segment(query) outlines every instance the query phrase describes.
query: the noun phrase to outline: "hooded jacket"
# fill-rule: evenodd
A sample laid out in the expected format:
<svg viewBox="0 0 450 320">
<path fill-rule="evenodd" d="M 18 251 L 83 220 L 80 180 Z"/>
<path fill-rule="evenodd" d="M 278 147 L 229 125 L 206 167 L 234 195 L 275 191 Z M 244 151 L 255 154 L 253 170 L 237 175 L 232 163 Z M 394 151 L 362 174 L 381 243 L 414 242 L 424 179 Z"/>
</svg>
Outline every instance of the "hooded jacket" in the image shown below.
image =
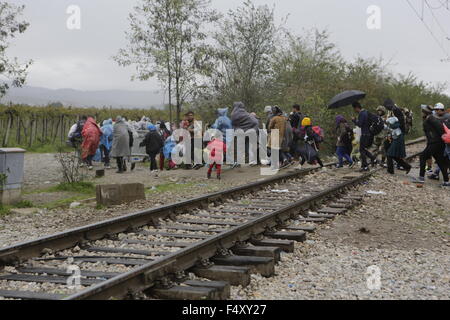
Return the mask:
<svg viewBox="0 0 450 320">
<path fill-rule="evenodd" d="M 108 120 L 104 120 L 103 122 L 103 126 L 101 127 L 102 135 L 100 141 L 100 145 L 101 145 L 105 146 L 107 150 L 110 150 L 112 146 L 113 135 L 113 131 L 112 120 L 110 119 Z"/>
<path fill-rule="evenodd" d="M 86 159 L 89 155 L 95 155 L 100 142 L 100 138 L 102 134 L 100 129 L 95 121 L 92 117 L 89 117 L 83 127 L 82 133 L 83 141 L 81 146 L 82 150 L 82 159 Z"/>
<path fill-rule="evenodd" d="M 233 106 L 233 110 L 231 116 L 232 125 L 234 129 L 241 129 L 245 131 L 247 131 L 251 129 L 258 131 L 259 127 L 259 123 L 258 119 L 257 119 L 245 110 L 244 104 L 241 102 L 235 102 Z"/>
<path fill-rule="evenodd" d="M 111 151 L 111 157 L 115 158 L 120 157 L 127 157 L 131 155 L 130 144 L 130 137 L 127 123 L 125 123 L 124 119 L 118 119 L 118 121 L 114 124 L 113 129 L 113 143 Z"/>
<path fill-rule="evenodd" d="M 146 150 L 146 153 L 150 155 L 155 155 L 159 153 L 163 147 L 164 146 L 162 138 L 159 133 L 155 130 L 150 130 L 146 135 L 144 139 L 140 144 L 140 148 L 141 147 L 145 146 Z"/>
<path fill-rule="evenodd" d="M 222 136 L 224 137 L 224 141 L 227 141 L 226 136 L 226 130 L 231 129 L 233 128 L 231 120 L 227 115 L 228 113 L 228 108 L 217 109 L 218 117 L 215 122 L 211 127 L 212 129 L 216 129 L 222 132 Z"/>
</svg>

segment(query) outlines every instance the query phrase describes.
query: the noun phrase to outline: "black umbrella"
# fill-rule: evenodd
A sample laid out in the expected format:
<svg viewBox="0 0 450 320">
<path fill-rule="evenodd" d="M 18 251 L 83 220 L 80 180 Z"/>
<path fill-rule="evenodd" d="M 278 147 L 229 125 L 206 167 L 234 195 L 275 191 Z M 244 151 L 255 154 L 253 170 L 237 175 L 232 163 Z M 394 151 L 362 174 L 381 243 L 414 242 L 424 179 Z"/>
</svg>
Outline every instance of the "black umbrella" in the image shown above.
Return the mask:
<svg viewBox="0 0 450 320">
<path fill-rule="evenodd" d="M 365 92 L 354 90 L 349 90 L 351 91 L 346 91 L 341 93 L 336 96 L 329 102 L 328 107 L 329 109 L 333 109 L 349 105 L 361 99 L 365 98 L 366 94 Z"/>
</svg>

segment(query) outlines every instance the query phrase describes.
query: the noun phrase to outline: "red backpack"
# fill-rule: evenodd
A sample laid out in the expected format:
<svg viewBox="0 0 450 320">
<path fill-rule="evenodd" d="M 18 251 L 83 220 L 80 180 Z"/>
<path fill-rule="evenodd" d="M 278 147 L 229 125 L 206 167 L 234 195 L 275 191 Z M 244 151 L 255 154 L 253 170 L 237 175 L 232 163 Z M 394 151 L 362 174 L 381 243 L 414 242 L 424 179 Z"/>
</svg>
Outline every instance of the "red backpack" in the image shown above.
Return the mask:
<svg viewBox="0 0 450 320">
<path fill-rule="evenodd" d="M 319 126 L 315 126 L 312 128 L 315 133 L 320 137 L 323 142 L 324 138 L 324 130 Z"/>
<path fill-rule="evenodd" d="M 446 133 L 442 136 L 442 140 L 447 144 L 450 144 L 450 129 L 444 124 L 443 124 L 445 132 Z"/>
</svg>

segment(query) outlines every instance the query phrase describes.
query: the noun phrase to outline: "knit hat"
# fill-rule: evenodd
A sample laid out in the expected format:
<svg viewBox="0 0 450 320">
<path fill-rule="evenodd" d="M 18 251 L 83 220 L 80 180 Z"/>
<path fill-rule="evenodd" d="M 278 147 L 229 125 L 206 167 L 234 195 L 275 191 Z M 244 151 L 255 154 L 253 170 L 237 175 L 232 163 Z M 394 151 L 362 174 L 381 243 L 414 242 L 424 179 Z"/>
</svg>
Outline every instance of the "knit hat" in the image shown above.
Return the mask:
<svg viewBox="0 0 450 320">
<path fill-rule="evenodd" d="M 151 131 L 156 131 L 156 126 L 152 124 L 149 124 L 147 127 L 148 130 Z"/>
<path fill-rule="evenodd" d="M 306 117 L 302 120 L 302 125 L 303 127 L 310 126 L 312 122 L 310 118 Z"/>
</svg>

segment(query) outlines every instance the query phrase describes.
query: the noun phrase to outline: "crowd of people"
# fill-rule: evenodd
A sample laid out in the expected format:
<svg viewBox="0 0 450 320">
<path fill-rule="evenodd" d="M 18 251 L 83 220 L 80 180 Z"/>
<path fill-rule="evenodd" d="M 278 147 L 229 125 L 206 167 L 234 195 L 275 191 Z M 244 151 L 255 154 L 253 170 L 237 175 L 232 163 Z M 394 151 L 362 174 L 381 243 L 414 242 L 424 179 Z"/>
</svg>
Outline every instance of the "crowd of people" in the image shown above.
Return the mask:
<svg viewBox="0 0 450 320">
<path fill-rule="evenodd" d="M 312 118 L 302 112 L 299 104 L 294 105 L 288 115 L 278 106 L 267 106 L 264 110 L 267 119 L 261 119 L 254 113 L 248 112 L 242 102 L 235 102 L 229 117 L 229 108 L 217 109 L 217 118 L 213 124 L 203 127 L 201 122 L 196 120 L 194 112 L 187 112 L 179 125 L 158 121 L 154 123 L 146 116 L 137 121 L 129 121 L 123 117 L 104 120 L 100 127 L 92 117 L 83 116 L 71 129 L 69 133 L 70 144 L 79 150 L 83 165 L 93 170 L 93 159 L 98 153 L 106 169 L 111 168 L 110 158 L 117 159 L 117 173 L 127 172 L 127 162 L 131 155 L 134 142 L 139 136 L 138 131 L 145 131 L 145 136 L 138 147 L 144 147 L 150 161 L 150 171 L 156 172 L 165 168 L 169 170 L 179 167 L 187 169 L 198 169 L 208 165 L 207 177 L 211 178 L 212 170 L 216 170 L 217 178 L 220 179 L 227 152 L 234 147 L 233 160 L 229 165 L 233 168 L 240 166 L 239 156 L 247 157 L 249 166 L 259 165 L 269 165 L 275 169 L 291 166 L 298 160 L 298 169 L 306 163 L 323 166 L 320 156 L 320 147 L 324 140 L 324 130 L 313 122 Z M 395 167 L 410 173 L 411 165 L 406 162 L 405 137 L 411 130 L 413 123 L 413 112 L 399 107 L 391 99 L 387 99 L 382 106 L 378 107 L 376 113 L 368 112 L 358 101 L 352 104 L 356 116 L 349 121 L 343 115 L 337 115 L 335 119 L 336 153 L 338 159 L 337 168 L 343 168 L 346 163 L 351 169 L 360 161 L 360 171 L 365 172 L 378 165 L 385 167 L 390 174 L 394 174 Z M 442 173 L 445 188 L 449 186 L 448 172 L 450 161 L 450 134 L 447 130 L 450 126 L 450 116 L 441 102 L 432 107 L 427 105 L 421 105 L 424 133 L 427 139 L 427 146 L 420 156 L 420 176 L 414 180 L 419 183 L 424 183 L 426 170 L 430 172 L 429 179 L 439 180 Z M 237 129 L 247 136 L 245 143 L 245 154 L 237 156 L 235 142 Z M 179 155 L 186 153 L 186 145 L 190 145 L 191 160 L 178 165 L 172 158 L 174 154 Z M 261 154 L 261 148 L 254 146 L 255 142 L 248 138 L 248 133 L 253 133 L 258 137 L 257 144 L 266 143 L 266 154 Z M 188 137 L 183 137 L 173 134 L 176 128 L 186 129 Z M 433 158 L 438 166 L 432 172 Z M 205 133 L 214 129 L 205 141 Z M 202 160 L 205 153 L 208 161 Z M 190 139 L 191 144 L 182 143 Z M 157 160 L 159 154 L 159 167 Z M 275 153 L 276 157 L 270 157 Z"/>
</svg>

